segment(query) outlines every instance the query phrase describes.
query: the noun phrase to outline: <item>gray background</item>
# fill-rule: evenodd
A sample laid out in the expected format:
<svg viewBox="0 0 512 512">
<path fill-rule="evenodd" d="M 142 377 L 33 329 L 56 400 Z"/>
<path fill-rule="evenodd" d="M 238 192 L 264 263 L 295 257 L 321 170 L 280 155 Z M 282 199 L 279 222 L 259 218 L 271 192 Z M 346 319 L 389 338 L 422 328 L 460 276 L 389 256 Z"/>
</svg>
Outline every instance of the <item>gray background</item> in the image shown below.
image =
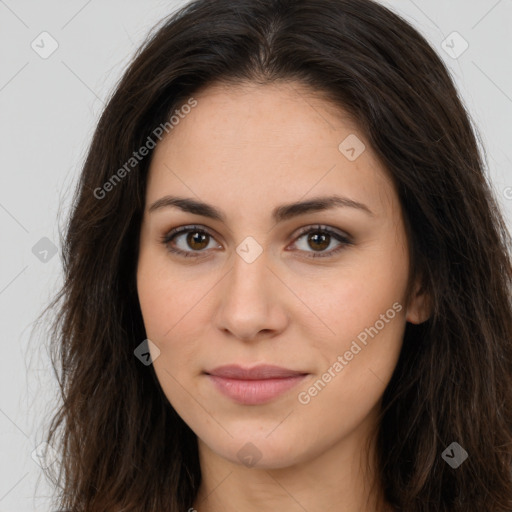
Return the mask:
<svg viewBox="0 0 512 512">
<path fill-rule="evenodd" d="M 61 284 L 61 260 L 51 251 L 58 242 L 58 225 L 62 226 L 69 211 L 70 198 L 95 125 L 109 93 L 151 27 L 184 2 L 100 0 L 45 1 L 0 0 L 0 138 L 1 142 L 0 225 L 3 237 L 0 273 L 0 307 L 2 322 L 2 356 L 0 360 L 0 512 L 48 511 L 51 490 L 33 453 L 40 443 L 58 390 L 43 347 L 45 331 L 34 331 L 34 320 Z M 450 68 L 470 114 L 481 133 L 486 151 L 490 176 L 510 227 L 512 223 L 512 158 L 510 118 L 512 113 L 512 55 L 511 44 L 512 0 L 430 0 L 400 0 L 384 3 L 410 21 L 432 44 Z M 46 59 L 39 54 L 52 48 L 50 38 L 39 35 L 46 30 L 58 44 L 57 50 Z M 455 59 L 442 48 L 445 39 L 457 55 L 464 47 L 464 39 L 469 47 Z M 451 34 L 458 31 L 463 40 Z"/>
</svg>

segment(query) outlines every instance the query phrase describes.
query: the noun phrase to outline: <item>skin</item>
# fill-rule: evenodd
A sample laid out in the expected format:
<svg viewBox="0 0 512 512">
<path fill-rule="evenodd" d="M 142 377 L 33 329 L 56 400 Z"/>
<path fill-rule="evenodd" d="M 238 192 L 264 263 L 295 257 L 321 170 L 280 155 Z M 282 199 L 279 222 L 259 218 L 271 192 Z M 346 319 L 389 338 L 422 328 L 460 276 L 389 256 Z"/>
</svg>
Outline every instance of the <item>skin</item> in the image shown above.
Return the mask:
<svg viewBox="0 0 512 512">
<path fill-rule="evenodd" d="M 428 318 L 425 298 L 417 292 L 406 305 L 409 264 L 406 232 L 396 191 L 361 131 L 342 110 L 294 82 L 268 85 L 212 85 L 193 96 L 199 102 L 156 147 L 150 166 L 137 272 L 138 295 L 148 337 L 160 351 L 153 364 L 159 383 L 172 406 L 197 435 L 203 481 L 194 508 L 199 511 L 335 511 L 390 510 L 388 505 L 377 497 L 373 443 L 380 400 L 397 362 L 406 322 L 420 323 Z M 219 393 L 203 371 L 232 362 L 250 367 L 263 362 L 310 373 L 304 383 L 263 405 L 242 405 Z M 360 333 L 376 323 L 396 302 L 402 307 L 394 316 L 306 405 L 298 400 L 299 393 L 310 388 L 349 348 Z M 277 205 L 337 194 L 365 204 L 374 215 L 355 208 L 343 207 L 308 213 L 275 224 L 270 214 Z M 168 193 L 210 203 L 225 212 L 226 223 L 170 207 L 148 212 L 150 205 Z M 188 243 L 186 232 L 173 241 L 175 246 L 201 257 L 185 257 L 170 253 L 161 240 L 172 228 L 197 224 L 211 234 L 202 246 Z M 321 250 L 298 229 L 319 224 L 350 235 L 353 242 L 334 254 L 340 243 L 332 236 Z M 337 147 L 349 134 L 355 134 L 367 148 L 352 162 Z M 250 235 L 264 251 L 250 264 L 235 250 Z M 250 441 L 260 457 L 253 466 L 245 465 L 236 454 Z M 320 251 L 331 256 L 313 258 Z"/>
</svg>

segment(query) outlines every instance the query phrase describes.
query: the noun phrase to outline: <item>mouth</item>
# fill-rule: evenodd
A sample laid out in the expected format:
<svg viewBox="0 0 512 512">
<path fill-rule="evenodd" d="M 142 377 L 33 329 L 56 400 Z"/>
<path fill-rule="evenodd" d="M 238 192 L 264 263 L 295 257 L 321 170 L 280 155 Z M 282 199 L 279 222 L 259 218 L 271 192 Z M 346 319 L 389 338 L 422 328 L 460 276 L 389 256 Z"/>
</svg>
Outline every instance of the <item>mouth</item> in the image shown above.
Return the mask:
<svg viewBox="0 0 512 512">
<path fill-rule="evenodd" d="M 306 372 L 293 370 L 271 365 L 261 365 L 247 369 L 237 365 L 227 365 L 205 372 L 208 378 L 219 392 L 236 402 L 245 405 L 257 405 L 267 403 L 290 390 L 304 380 L 310 374 Z"/>
</svg>

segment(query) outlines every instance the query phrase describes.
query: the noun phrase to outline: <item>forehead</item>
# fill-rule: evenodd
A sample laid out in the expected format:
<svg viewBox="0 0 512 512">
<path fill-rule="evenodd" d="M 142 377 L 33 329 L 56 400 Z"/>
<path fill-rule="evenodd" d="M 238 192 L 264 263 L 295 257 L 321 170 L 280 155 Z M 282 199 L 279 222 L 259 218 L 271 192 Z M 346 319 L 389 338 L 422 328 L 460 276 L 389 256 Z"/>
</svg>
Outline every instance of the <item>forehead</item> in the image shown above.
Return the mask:
<svg viewBox="0 0 512 512">
<path fill-rule="evenodd" d="M 276 83 L 271 85 L 245 84 L 236 86 L 223 84 L 207 87 L 192 96 L 198 103 L 186 114 L 182 114 L 179 121 L 157 145 L 152 159 L 148 181 L 148 197 L 153 200 L 164 193 L 178 192 L 218 201 L 234 197 L 247 203 L 262 204 L 275 196 L 275 203 L 282 203 L 284 195 L 291 201 L 310 195 L 323 195 L 334 191 L 354 196 L 354 200 L 365 198 L 381 210 L 394 199 L 390 180 L 356 123 L 338 106 L 323 98 L 317 93 L 298 83 Z M 347 139 L 360 153 L 354 161 L 344 153 Z"/>
</svg>

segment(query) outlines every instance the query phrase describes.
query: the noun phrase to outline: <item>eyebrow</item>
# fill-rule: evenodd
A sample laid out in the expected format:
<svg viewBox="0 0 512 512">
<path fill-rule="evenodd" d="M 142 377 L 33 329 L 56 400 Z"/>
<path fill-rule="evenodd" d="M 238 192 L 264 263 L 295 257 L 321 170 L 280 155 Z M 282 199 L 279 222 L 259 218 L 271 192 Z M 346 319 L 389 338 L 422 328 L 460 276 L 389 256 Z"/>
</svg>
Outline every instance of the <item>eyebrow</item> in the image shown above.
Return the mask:
<svg viewBox="0 0 512 512">
<path fill-rule="evenodd" d="M 303 214 L 323 211 L 339 207 L 347 207 L 357 209 L 371 216 L 375 214 L 364 204 L 343 196 L 333 195 L 332 196 L 318 197 L 305 201 L 286 204 L 276 207 L 272 212 L 272 217 L 275 222 L 281 222 Z M 178 208 L 182 211 L 206 217 L 226 223 L 226 217 L 224 213 L 214 206 L 194 199 L 169 195 L 166 195 L 153 203 L 147 212 L 151 213 L 166 208 L 171 207 Z"/>
</svg>

